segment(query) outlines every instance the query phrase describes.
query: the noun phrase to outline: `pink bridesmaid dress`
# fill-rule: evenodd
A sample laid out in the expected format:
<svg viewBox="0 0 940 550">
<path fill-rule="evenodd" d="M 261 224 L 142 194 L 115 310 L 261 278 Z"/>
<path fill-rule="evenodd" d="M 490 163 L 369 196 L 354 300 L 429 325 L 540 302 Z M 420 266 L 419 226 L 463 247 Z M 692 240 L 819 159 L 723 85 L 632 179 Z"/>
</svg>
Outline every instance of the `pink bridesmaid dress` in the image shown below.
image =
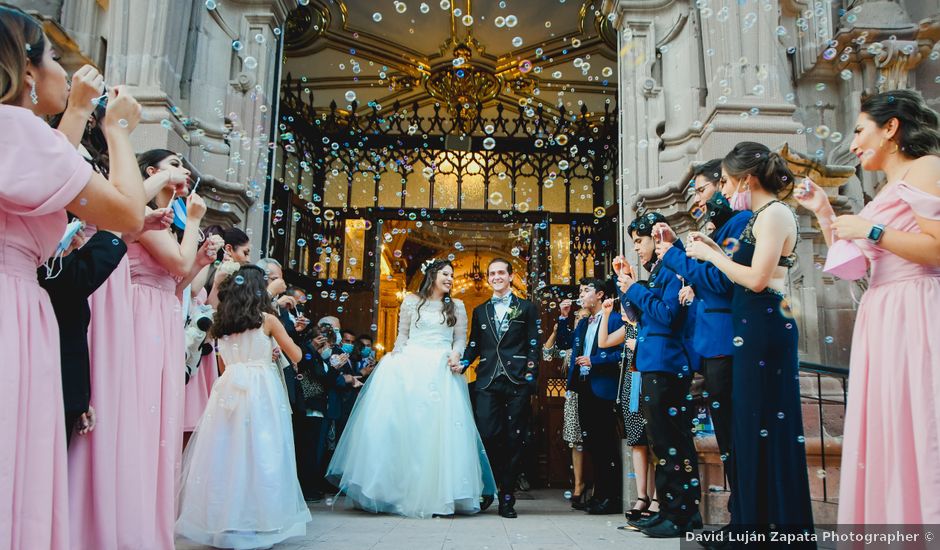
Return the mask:
<svg viewBox="0 0 940 550">
<path fill-rule="evenodd" d="M 183 395 L 185 370 L 184 329 L 180 302 L 176 294 L 177 280 L 139 243 L 128 244 L 131 279 L 131 309 L 133 313 L 134 340 L 136 359 L 132 365 L 137 371 L 137 391 L 141 462 L 133 471 L 141 479 L 142 515 L 141 539 L 145 544 L 139 548 L 170 549 L 174 546 L 175 505 L 181 464 L 183 424 Z"/>
<path fill-rule="evenodd" d="M 86 186 L 92 175 L 92 168 L 64 138 L 28 109 L 0 104 L 0 215 L 0 396 L 0 515 L 0 548 L 17 550 L 68 549 L 69 543 L 66 444 L 57 322 L 47 293 L 37 284 L 36 269 L 54 254 L 67 222 L 65 208 Z"/>
<path fill-rule="evenodd" d="M 940 269 L 910 262 L 866 240 L 854 240 L 870 262 L 870 284 L 861 301 L 853 333 L 848 399 L 841 470 L 838 520 L 840 524 L 940 524 L 940 336 Z M 940 198 L 900 182 L 885 189 L 859 213 L 861 217 L 901 231 L 920 233 L 914 215 L 940 221 Z"/>
<path fill-rule="evenodd" d="M 89 341 L 91 388 L 91 405 L 96 409 L 97 421 L 95 429 L 87 435 L 73 437 L 68 459 L 71 542 L 73 550 L 122 549 L 144 548 L 147 544 L 141 538 L 143 516 L 142 505 L 141 473 L 138 468 L 142 461 L 141 450 L 143 433 L 139 429 L 138 394 L 138 372 L 135 350 L 134 317 L 131 307 L 132 299 L 130 264 L 126 256 L 108 279 L 90 298 L 91 322 L 89 328 Z"/>
<path fill-rule="evenodd" d="M 185 386 L 184 417 L 183 432 L 190 432 L 194 430 L 208 403 L 212 387 L 215 381 L 219 378 L 216 355 L 213 351 L 201 359 L 198 369 Z M 208 297 L 207 291 L 203 288 L 193 300 L 193 305 L 204 305 Z"/>
</svg>

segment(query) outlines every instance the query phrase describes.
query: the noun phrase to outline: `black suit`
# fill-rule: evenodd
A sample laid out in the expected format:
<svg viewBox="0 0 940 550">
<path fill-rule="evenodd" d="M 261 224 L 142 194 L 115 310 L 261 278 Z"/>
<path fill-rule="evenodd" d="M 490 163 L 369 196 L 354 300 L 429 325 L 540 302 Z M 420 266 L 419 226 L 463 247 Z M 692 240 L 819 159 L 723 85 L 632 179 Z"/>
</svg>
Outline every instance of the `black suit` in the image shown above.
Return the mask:
<svg viewBox="0 0 940 550">
<path fill-rule="evenodd" d="M 38 282 L 49 294 L 59 327 L 60 351 L 63 393 L 65 408 L 66 434 L 70 441 L 73 424 L 89 407 L 91 389 L 90 376 L 90 364 L 87 334 L 91 314 L 87 298 L 107 280 L 126 253 L 127 248 L 124 242 L 111 233 L 99 230 L 81 247 L 62 259 L 61 270 L 55 278 L 47 278 L 44 266 L 38 270 Z"/>
<path fill-rule="evenodd" d="M 508 313 L 509 323 L 505 333 L 501 335 L 492 302 L 488 301 L 473 310 L 470 337 L 463 358 L 469 364 L 478 358 L 475 407 L 476 422 L 502 495 L 511 495 L 514 491 L 522 460 L 530 413 L 529 398 L 537 387 L 538 373 L 538 316 L 535 304 L 512 295 Z"/>
</svg>

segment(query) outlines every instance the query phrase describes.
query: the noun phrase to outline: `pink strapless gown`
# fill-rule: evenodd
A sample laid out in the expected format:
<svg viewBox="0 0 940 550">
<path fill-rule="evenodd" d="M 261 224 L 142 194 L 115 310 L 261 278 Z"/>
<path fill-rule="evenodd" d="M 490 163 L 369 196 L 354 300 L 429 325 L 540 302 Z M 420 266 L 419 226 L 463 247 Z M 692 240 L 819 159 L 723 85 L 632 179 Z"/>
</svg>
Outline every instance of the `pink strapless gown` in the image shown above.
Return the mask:
<svg viewBox="0 0 940 550">
<path fill-rule="evenodd" d="M 66 444 L 58 327 L 49 297 L 37 282 L 37 267 L 53 255 L 66 226 L 65 206 L 77 197 L 91 178 L 92 170 L 61 133 L 55 131 L 30 111 L 19 107 L 0 105 L 0 214 L 0 411 L 0 548 L 16 550 L 67 549 L 69 544 Z"/>
<path fill-rule="evenodd" d="M 185 386 L 183 430 L 189 432 L 194 430 L 207 405 L 213 384 L 219 378 L 216 355 L 215 351 L 203 357 L 197 371 Z M 205 305 L 209 293 L 203 288 L 193 300 L 194 305 Z"/>
<path fill-rule="evenodd" d="M 96 409 L 97 423 L 94 431 L 84 436 L 74 436 L 69 451 L 69 478 L 71 545 L 74 550 L 121 549 L 145 548 L 147 544 L 141 538 L 143 516 L 142 512 L 141 463 L 142 433 L 139 429 L 138 392 L 138 365 L 135 352 L 134 315 L 131 308 L 132 294 L 129 261 L 126 256 L 105 283 L 90 298 L 91 322 L 89 328 L 89 343 L 91 386 L 91 405 Z"/>
<path fill-rule="evenodd" d="M 140 477 L 142 502 L 141 519 L 143 525 L 140 539 L 146 544 L 139 548 L 171 549 L 174 545 L 174 533 L 176 497 L 181 464 L 184 370 L 185 352 L 181 304 L 175 293 L 176 281 L 138 242 L 128 246 L 132 286 L 132 309 L 134 317 L 134 333 L 138 387 L 137 391 L 141 462 L 133 472 Z"/>
<path fill-rule="evenodd" d="M 907 261 L 865 240 L 855 240 L 870 262 L 870 285 L 863 297 L 855 324 L 852 344 L 849 387 L 841 468 L 839 524 L 940 524 L 940 349 L 940 270 Z M 920 233 L 914 214 L 931 219 L 940 219 L 940 199 L 901 182 L 884 190 L 859 213 L 864 218 L 902 231 Z"/>
</svg>

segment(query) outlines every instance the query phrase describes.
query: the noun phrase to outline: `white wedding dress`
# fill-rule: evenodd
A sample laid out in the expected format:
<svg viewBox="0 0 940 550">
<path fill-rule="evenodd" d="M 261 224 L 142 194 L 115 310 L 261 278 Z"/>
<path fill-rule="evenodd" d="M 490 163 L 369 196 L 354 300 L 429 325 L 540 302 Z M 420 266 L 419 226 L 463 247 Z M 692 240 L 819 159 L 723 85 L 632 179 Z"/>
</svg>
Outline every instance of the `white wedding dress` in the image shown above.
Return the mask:
<svg viewBox="0 0 940 550">
<path fill-rule="evenodd" d="M 453 350 L 462 355 L 466 342 L 467 317 L 463 302 L 454 299 L 458 323 L 450 328 L 443 320 L 442 303 L 427 301 L 417 313 L 418 296 L 408 295 L 401 306 L 398 335 L 393 352 L 383 357 L 360 393 L 328 469 L 327 478 L 341 489 L 356 507 L 373 512 L 393 513 L 411 517 L 427 517 L 457 513 L 470 514 L 480 511 L 480 495 L 493 495 L 496 491 L 494 478 L 474 421 L 465 377 L 452 373 L 446 362 Z"/>
</svg>

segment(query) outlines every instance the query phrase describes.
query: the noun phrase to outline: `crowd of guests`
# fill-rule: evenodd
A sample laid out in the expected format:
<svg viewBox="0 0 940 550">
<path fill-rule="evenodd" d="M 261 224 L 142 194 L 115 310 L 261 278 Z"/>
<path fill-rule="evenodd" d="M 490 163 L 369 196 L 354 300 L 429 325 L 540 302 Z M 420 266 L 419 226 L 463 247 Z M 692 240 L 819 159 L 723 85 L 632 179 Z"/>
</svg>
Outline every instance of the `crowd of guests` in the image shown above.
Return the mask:
<svg viewBox="0 0 940 550">
<path fill-rule="evenodd" d="M 177 516 L 184 440 L 207 419 L 206 406 L 238 407 L 212 392 L 229 362 L 240 368 L 277 360 L 291 411 L 289 440 L 274 445 L 293 451 L 301 505 L 332 490 L 323 475 L 363 382 L 376 366 L 371 336 L 343 329 L 335 316 L 311 322 L 304 310 L 308 295 L 284 282 L 281 265 L 267 258 L 251 266 L 251 238 L 238 228 L 200 227 L 207 209 L 180 154 L 159 148 L 135 155 L 129 138 L 140 119 L 140 106 L 122 85 L 105 90 L 98 71 L 86 66 L 68 80 L 39 22 L 17 9 L 0 5 L 0 274 L 3 406 L 5 444 L 0 455 L 0 545 L 15 548 L 173 548 L 174 528 L 193 519 Z M 695 169 L 695 194 L 708 216 L 684 243 L 658 213 L 646 213 L 629 224 L 628 235 L 647 275 L 644 281 L 621 256 L 612 265 L 616 280 L 585 279 L 580 285 L 579 310 L 563 301 L 549 352 L 569 349 L 564 439 L 572 444 L 576 479 L 572 505 L 597 515 L 622 511 L 621 434 L 631 445 L 639 499 L 628 514 L 631 526 L 652 537 L 675 537 L 701 526 L 699 473 L 693 435 L 690 385 L 696 372 L 705 377 L 706 397 L 731 486 L 731 527 L 761 526 L 801 533 L 813 529 L 798 376 L 798 329 L 785 295 L 799 237 L 795 212 L 781 200 L 792 195 L 815 216 L 832 251 L 832 269 L 861 263 L 872 275 L 856 321 L 842 467 L 840 521 L 850 523 L 940 523 L 940 469 L 936 364 L 940 333 L 931 313 L 940 307 L 940 147 L 937 115 L 915 91 L 895 91 L 871 96 L 862 104 L 852 146 L 864 170 L 885 172 L 887 181 L 861 214 L 836 216 L 823 190 L 810 181 L 798 183 L 782 158 L 760 143 L 740 142 L 725 156 Z M 77 147 L 92 127 L 102 135 L 107 155 L 82 155 Z M 591 498 L 582 473 L 585 451 L 593 465 Z M 306 508 L 289 509 L 297 521 L 280 534 L 290 534 L 305 521 Z M 250 338 L 268 343 L 248 351 L 233 342 Z M 56 130 L 41 118 L 62 114 Z M 277 408 L 280 396 L 259 403 Z M 185 456 L 197 468 L 196 451 Z"/>
<path fill-rule="evenodd" d="M 692 181 L 701 231 L 691 231 L 684 243 L 659 212 L 646 212 L 631 222 L 624 238 L 632 244 L 646 275 L 644 280 L 622 256 L 613 260 L 614 280 L 582 279 L 576 311 L 570 299 L 560 302 L 557 326 L 542 350 L 546 359 L 559 355 L 566 358 L 567 382 L 563 437 L 573 449 L 574 486 L 570 505 L 596 515 L 621 511 L 620 440 L 631 446 L 638 500 L 627 513 L 628 527 L 652 537 L 679 537 L 702 526 L 700 481 L 694 435 L 697 421 L 691 386 L 696 375 L 705 378 L 701 393 L 710 414 L 728 482 L 731 523 L 704 545 L 711 547 L 731 546 L 732 533 L 774 530 L 798 537 L 814 530 L 801 411 L 798 324 L 787 296 L 799 235 L 796 212 L 783 201 L 791 196 L 815 217 L 831 249 L 825 272 L 846 279 L 858 279 L 870 272 L 870 285 L 861 303 L 853 337 L 839 509 L 840 524 L 929 523 L 940 520 L 940 507 L 928 496 L 940 488 L 936 394 L 939 388 L 935 369 L 940 328 L 930 315 L 940 302 L 940 140 L 937 115 L 917 92 L 901 90 L 872 95 L 862 103 L 851 148 L 865 171 L 884 171 L 887 180 L 860 214 L 836 216 L 824 190 L 807 178 L 799 183 L 784 159 L 761 143 L 740 142 L 724 157 L 695 166 Z M 583 470 L 585 451 L 591 456 L 594 485 L 590 500 Z"/>
</svg>

